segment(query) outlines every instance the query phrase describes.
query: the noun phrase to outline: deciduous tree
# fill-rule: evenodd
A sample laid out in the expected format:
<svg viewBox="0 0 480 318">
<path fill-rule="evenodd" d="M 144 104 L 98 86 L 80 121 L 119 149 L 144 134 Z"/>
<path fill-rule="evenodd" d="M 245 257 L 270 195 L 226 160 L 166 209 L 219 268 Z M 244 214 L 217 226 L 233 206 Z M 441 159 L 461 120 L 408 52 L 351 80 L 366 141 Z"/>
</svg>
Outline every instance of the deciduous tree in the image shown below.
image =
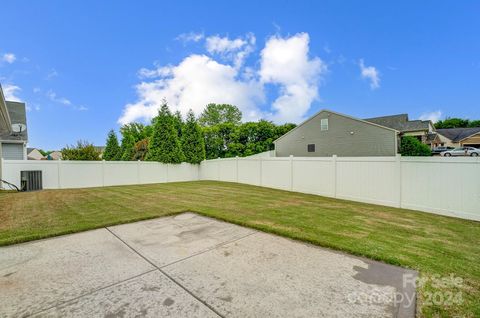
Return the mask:
<svg viewBox="0 0 480 318">
<path fill-rule="evenodd" d="M 74 160 L 91 161 L 95 161 L 100 160 L 100 152 L 96 150 L 96 148 L 91 143 L 84 141 L 78 141 L 76 146 L 67 146 L 61 150 L 63 160 Z"/>
<path fill-rule="evenodd" d="M 212 103 L 208 104 L 202 113 L 199 118 L 199 124 L 203 126 L 214 126 L 220 124 L 229 123 L 235 125 L 239 125 L 241 121 L 242 117 L 242 113 L 236 106 L 227 104 L 216 104 Z"/>
</svg>

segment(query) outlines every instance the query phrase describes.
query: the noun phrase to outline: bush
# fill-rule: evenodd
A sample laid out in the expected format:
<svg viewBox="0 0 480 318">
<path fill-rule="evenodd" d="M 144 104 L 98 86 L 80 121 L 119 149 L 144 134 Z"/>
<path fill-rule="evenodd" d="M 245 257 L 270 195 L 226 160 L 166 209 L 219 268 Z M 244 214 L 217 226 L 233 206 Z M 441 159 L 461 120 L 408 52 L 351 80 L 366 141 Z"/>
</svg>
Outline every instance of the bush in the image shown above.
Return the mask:
<svg viewBox="0 0 480 318">
<path fill-rule="evenodd" d="M 62 149 L 62 158 L 65 160 L 71 160 L 92 161 L 96 161 L 100 160 L 100 152 L 96 150 L 93 145 L 85 141 L 78 141 L 76 146 L 68 146 Z"/>
<path fill-rule="evenodd" d="M 426 145 L 420 142 L 417 138 L 410 136 L 405 136 L 400 139 L 402 140 L 401 141 L 400 152 L 402 156 L 431 156 L 431 149 Z"/>
</svg>

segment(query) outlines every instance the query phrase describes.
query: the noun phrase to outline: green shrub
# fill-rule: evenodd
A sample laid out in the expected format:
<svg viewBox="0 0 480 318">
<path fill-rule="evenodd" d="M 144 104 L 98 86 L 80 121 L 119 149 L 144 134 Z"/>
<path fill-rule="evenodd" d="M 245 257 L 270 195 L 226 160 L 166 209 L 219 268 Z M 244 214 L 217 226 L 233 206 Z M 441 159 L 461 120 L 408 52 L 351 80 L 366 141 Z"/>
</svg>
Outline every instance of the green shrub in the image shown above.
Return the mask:
<svg viewBox="0 0 480 318">
<path fill-rule="evenodd" d="M 96 150 L 93 145 L 85 141 L 78 141 L 76 146 L 67 146 L 62 149 L 62 158 L 65 160 L 73 160 L 92 161 L 96 161 L 100 160 L 100 152 Z"/>
<path fill-rule="evenodd" d="M 402 136 L 401 141 L 400 152 L 402 156 L 431 156 L 431 149 L 426 145 L 420 142 L 417 138 L 410 136 Z"/>
</svg>

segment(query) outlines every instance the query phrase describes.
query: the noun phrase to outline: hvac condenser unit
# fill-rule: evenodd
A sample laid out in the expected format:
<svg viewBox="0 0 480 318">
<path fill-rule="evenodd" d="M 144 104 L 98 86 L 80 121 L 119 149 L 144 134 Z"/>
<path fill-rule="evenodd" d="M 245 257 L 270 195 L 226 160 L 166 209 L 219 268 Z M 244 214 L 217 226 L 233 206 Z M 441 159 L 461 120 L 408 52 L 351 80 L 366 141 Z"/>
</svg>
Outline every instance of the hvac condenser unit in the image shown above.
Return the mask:
<svg viewBox="0 0 480 318">
<path fill-rule="evenodd" d="M 21 171 L 21 190 L 24 191 L 30 191 L 41 190 L 42 188 L 42 171 Z"/>
</svg>

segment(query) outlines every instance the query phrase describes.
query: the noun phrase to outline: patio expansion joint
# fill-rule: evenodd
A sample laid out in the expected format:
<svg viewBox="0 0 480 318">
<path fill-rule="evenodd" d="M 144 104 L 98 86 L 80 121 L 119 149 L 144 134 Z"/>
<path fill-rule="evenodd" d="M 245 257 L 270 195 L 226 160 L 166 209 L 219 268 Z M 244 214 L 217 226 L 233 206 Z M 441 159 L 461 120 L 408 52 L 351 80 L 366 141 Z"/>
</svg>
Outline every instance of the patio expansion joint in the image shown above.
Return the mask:
<svg viewBox="0 0 480 318">
<path fill-rule="evenodd" d="M 157 268 L 154 268 L 139 274 L 107 285 L 96 289 L 86 293 L 70 299 L 63 301 L 51 306 L 40 310 L 25 316 L 23 317 L 31 317 L 42 313 L 54 308 L 74 301 L 97 292 L 114 286 L 128 281 L 134 279 L 138 278 L 149 273 L 157 271 Z"/>
<path fill-rule="evenodd" d="M 197 256 L 211 251 L 223 246 L 236 242 L 258 233 L 257 231 L 253 231 L 253 232 L 247 234 L 243 236 L 230 240 L 220 243 L 212 247 L 186 257 L 172 262 L 165 265 L 160 266 L 162 269 L 167 267 L 181 262 L 186 260 Z"/>
<path fill-rule="evenodd" d="M 221 314 L 214 308 L 205 301 L 196 295 L 168 274 L 160 267 L 155 264 L 146 257 L 139 252 L 130 245 L 115 233 L 107 227 L 104 228 L 111 233 L 115 237 L 135 253 L 142 258 L 165 276 L 174 283 L 194 298 L 202 304 L 208 308 L 218 316 L 222 318 L 225 318 L 225 316 Z M 254 234 L 253 232 L 249 234 Z"/>
</svg>

